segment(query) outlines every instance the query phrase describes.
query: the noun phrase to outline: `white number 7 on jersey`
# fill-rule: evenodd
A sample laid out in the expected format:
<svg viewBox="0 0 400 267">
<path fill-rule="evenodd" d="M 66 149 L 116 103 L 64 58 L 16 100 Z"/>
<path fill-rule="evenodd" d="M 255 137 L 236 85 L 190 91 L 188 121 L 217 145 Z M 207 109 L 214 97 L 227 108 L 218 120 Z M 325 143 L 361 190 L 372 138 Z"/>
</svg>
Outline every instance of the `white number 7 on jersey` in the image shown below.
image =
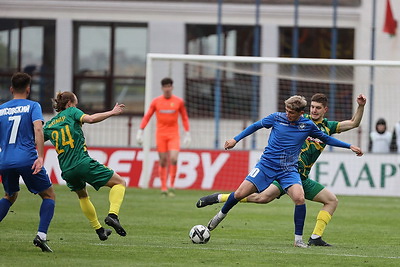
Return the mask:
<svg viewBox="0 0 400 267">
<path fill-rule="evenodd" d="M 13 121 L 13 124 L 10 136 L 9 143 L 10 144 L 14 144 L 16 140 L 17 135 L 19 126 L 20 125 L 21 117 L 20 115 L 16 116 L 13 116 L 9 117 L 9 121 Z"/>
</svg>

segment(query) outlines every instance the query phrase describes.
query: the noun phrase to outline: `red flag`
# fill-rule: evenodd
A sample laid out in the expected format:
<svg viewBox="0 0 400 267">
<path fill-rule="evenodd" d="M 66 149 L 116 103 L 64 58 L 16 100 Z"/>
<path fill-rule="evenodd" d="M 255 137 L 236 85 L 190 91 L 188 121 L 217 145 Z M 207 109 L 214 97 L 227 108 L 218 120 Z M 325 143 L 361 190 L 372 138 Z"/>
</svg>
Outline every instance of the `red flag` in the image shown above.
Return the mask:
<svg viewBox="0 0 400 267">
<path fill-rule="evenodd" d="M 387 0 L 386 11 L 385 22 L 384 26 L 383 31 L 390 34 L 391 35 L 396 35 L 397 21 L 394 19 L 391 7 L 390 2 L 391 1 Z"/>
</svg>

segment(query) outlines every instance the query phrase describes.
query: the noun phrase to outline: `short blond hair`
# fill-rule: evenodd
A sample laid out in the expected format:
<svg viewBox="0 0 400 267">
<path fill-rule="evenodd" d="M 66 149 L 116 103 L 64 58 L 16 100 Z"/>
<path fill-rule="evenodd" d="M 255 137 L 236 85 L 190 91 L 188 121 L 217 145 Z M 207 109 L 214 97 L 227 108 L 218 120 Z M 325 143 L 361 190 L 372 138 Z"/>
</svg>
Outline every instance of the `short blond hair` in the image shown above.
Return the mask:
<svg viewBox="0 0 400 267">
<path fill-rule="evenodd" d="M 293 96 L 292 96 L 286 100 L 285 101 L 285 106 L 290 109 L 294 110 L 298 112 L 304 111 L 305 107 L 307 106 L 307 102 L 304 96 L 295 95 Z"/>
</svg>

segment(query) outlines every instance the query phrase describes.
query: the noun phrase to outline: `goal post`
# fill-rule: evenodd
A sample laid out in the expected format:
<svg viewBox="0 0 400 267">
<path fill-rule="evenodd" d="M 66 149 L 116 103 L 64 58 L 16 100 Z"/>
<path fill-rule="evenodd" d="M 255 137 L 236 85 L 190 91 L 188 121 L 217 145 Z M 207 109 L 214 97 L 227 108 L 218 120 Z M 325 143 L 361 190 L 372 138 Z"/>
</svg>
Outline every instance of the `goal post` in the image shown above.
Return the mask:
<svg viewBox="0 0 400 267">
<path fill-rule="evenodd" d="M 192 144 L 190 149 L 221 149 L 225 140 L 234 136 L 250 124 L 276 111 L 284 111 L 283 101 L 292 95 L 297 94 L 305 96 L 308 102 L 314 93 L 325 93 L 329 99 L 327 119 L 340 121 L 350 119 L 357 107 L 356 98 L 358 94 L 365 94 L 368 99 L 361 126 L 356 130 L 340 135 L 341 140 L 361 146 L 365 151 L 368 147 L 369 132 L 375 128 L 375 121 L 382 116 L 386 119 L 390 129 L 398 119 L 399 111 L 397 101 L 400 97 L 400 92 L 397 88 L 400 83 L 400 62 L 383 60 L 316 59 L 304 58 L 256 57 L 200 55 L 166 54 L 151 53 L 147 54 L 145 101 L 145 112 L 153 98 L 161 94 L 160 79 L 169 76 L 174 80 L 174 94 L 184 98 L 191 126 Z M 153 118 L 146 128 L 144 133 L 142 174 L 138 185 L 145 188 L 149 186 L 151 167 L 150 151 L 155 149 L 155 119 Z M 260 131 L 237 145 L 237 149 L 248 150 L 263 150 L 269 131 Z"/>
</svg>

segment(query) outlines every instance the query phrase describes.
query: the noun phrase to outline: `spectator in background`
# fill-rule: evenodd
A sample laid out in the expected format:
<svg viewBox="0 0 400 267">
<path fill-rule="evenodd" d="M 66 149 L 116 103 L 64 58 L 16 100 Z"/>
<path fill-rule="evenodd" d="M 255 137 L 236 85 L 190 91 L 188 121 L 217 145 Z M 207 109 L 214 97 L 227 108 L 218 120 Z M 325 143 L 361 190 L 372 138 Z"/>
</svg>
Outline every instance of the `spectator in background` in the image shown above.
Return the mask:
<svg viewBox="0 0 400 267">
<path fill-rule="evenodd" d="M 390 151 L 390 147 L 392 139 L 392 132 L 388 131 L 387 132 L 387 128 L 386 121 L 382 118 L 381 118 L 377 121 L 375 131 L 371 132 L 370 135 L 370 139 L 369 150 L 374 153 L 389 153 Z"/>
<path fill-rule="evenodd" d="M 138 145 L 142 145 L 143 141 L 143 131 L 155 112 L 157 121 L 156 126 L 156 144 L 159 157 L 159 174 L 161 181 L 161 192 L 163 196 L 174 196 L 174 184 L 177 171 L 177 164 L 180 147 L 180 140 L 178 118 L 180 114 L 185 132 L 185 136 L 183 142 L 185 146 L 189 145 L 191 140 L 189 130 L 189 120 L 183 99 L 180 98 L 172 94 L 173 86 L 173 80 L 170 78 L 165 78 L 161 80 L 161 87 L 163 94 L 153 99 L 148 110 L 142 120 L 136 137 Z M 169 170 L 169 185 L 167 185 L 167 167 Z"/>
</svg>

